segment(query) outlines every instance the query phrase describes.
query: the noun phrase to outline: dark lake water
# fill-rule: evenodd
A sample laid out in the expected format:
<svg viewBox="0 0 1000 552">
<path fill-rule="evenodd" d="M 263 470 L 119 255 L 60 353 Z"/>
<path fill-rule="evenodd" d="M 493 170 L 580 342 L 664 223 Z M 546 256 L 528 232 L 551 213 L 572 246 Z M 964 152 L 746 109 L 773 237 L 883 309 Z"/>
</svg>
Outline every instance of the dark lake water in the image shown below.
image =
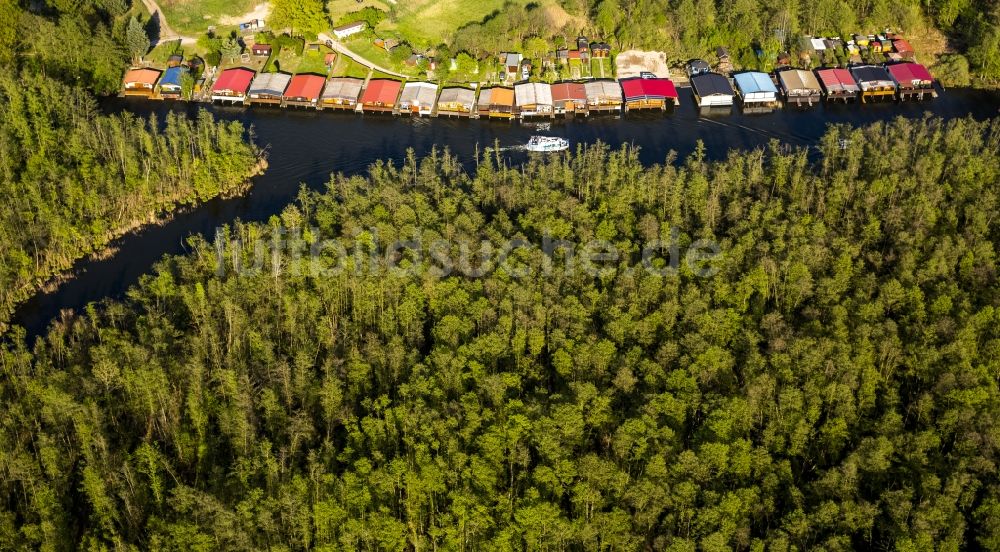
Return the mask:
<svg viewBox="0 0 1000 552">
<path fill-rule="evenodd" d="M 269 145 L 269 170 L 254 180 L 252 190 L 240 198 L 214 200 L 179 215 L 163 226 L 151 227 L 116 241 L 117 253 L 108 259 L 77 263 L 76 276 L 49 293 L 39 294 L 18 308 L 13 322 L 26 327 L 30 340 L 44 331 L 62 309 L 79 310 L 90 302 L 119 297 L 165 255 L 183 253 L 186 237 L 199 233 L 212 238 L 217 227 L 237 219 L 248 221 L 265 220 L 295 199 L 301 182 L 312 188 L 322 188 L 331 173 L 361 174 L 375 159 L 401 160 L 409 147 L 419 156 L 428 153 L 433 147 L 448 148 L 470 168 L 477 149 L 498 143 L 502 146 L 523 145 L 531 135 L 540 133 L 565 137 L 573 144 L 602 141 L 616 147 L 627 142 L 640 147 L 640 158 L 644 164 L 662 163 L 671 150 L 683 155 L 692 152 L 698 139 L 705 143 L 708 157 L 723 158 L 731 148 L 754 148 L 774 139 L 796 146 L 813 146 L 829 124 L 845 123 L 857 126 L 898 117 L 920 117 L 927 113 L 946 118 L 970 116 L 980 119 L 1000 116 L 1000 94 L 966 89 L 946 90 L 939 98 L 921 103 L 895 103 L 820 106 L 808 109 L 779 109 L 767 114 L 742 115 L 737 106 L 731 113 L 700 115 L 687 89 L 681 89 L 681 106 L 671 113 L 630 114 L 622 118 L 607 116 L 553 121 L 549 130 L 542 133 L 530 124 L 462 119 L 417 119 L 276 108 L 208 107 L 220 119 L 239 120 L 254 127 L 258 143 Z M 127 110 L 142 115 L 175 111 L 195 113 L 202 105 L 115 98 L 104 101 L 105 111 Z M 513 164 L 525 159 L 522 152 L 507 153 Z"/>
</svg>

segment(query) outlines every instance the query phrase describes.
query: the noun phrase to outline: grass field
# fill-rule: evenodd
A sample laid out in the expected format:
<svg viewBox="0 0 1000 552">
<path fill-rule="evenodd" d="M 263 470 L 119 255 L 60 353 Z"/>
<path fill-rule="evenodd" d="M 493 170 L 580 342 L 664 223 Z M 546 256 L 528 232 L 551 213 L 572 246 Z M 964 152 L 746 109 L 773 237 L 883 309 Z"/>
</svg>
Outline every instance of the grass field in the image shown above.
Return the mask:
<svg viewBox="0 0 1000 552">
<path fill-rule="evenodd" d="M 418 47 L 428 47 L 436 45 L 450 38 L 456 30 L 470 23 L 478 23 L 503 7 L 507 1 L 523 5 L 534 4 L 550 4 L 555 0 L 415 0 L 397 4 L 398 16 L 395 25 L 387 24 L 385 28 L 393 30 L 410 43 Z"/>
<path fill-rule="evenodd" d="M 158 3 L 164 14 L 169 25 L 177 32 L 183 35 L 195 35 L 205 33 L 209 25 L 218 25 L 222 16 L 237 16 L 248 12 L 263 0 L 160 0 Z"/>
<path fill-rule="evenodd" d="M 322 45 L 319 51 L 311 51 L 307 50 L 303 52 L 302 56 L 297 56 L 292 48 L 281 48 L 276 59 L 272 59 L 265 69 L 267 71 L 281 71 L 291 73 L 304 73 L 327 74 L 327 69 L 324 62 L 325 54 L 330 52 L 331 50 Z"/>
<path fill-rule="evenodd" d="M 345 77 L 366 78 L 368 74 L 368 68 L 358 63 L 347 56 L 339 55 L 334 64 L 331 74 L 332 76 Z"/>
<path fill-rule="evenodd" d="M 353 52 L 365 59 L 381 67 L 407 75 L 416 75 L 420 72 L 418 68 L 406 66 L 405 64 L 395 62 L 387 51 L 374 45 L 370 38 L 361 38 L 347 43 L 348 48 Z"/>
</svg>

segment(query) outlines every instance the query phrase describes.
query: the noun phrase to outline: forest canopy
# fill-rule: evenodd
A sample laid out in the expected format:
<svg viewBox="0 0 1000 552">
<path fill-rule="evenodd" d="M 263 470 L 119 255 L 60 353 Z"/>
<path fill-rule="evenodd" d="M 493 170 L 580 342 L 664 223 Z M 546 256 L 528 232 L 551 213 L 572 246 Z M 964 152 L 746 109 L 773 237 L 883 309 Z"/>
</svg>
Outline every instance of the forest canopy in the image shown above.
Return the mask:
<svg viewBox="0 0 1000 552">
<path fill-rule="evenodd" d="M 193 238 L 191 255 L 168 258 L 121 302 L 111 302 L 63 320 L 32 350 L 16 342 L 0 352 L 0 548 L 132 547 L 155 550 L 272 549 L 385 550 L 916 549 L 1000 548 L 1000 483 L 998 479 L 1000 315 L 997 270 L 1000 122 L 901 120 L 865 128 L 832 127 L 814 152 L 777 145 L 708 163 L 701 153 L 644 168 L 631 148 L 581 147 L 575 154 L 511 167 L 486 154 L 471 175 L 446 153 L 373 165 L 367 177 L 334 176 L 324 192 L 309 192 L 267 224 L 238 224 L 223 232 L 223 246 Z M 582 242 L 598 237 L 630 252 L 676 228 L 682 245 L 697 239 L 715 240 L 723 253 L 713 278 L 630 270 L 627 256 L 599 278 L 556 266 L 548 275 L 516 280 L 498 269 L 478 278 L 436 276 L 434 271 L 347 270 L 319 276 L 301 265 L 314 259 L 277 256 L 259 272 L 218 271 L 217 256 L 255 258 L 254 243 L 279 227 L 307 242 L 326 237 L 363 235 L 382 244 L 419 234 L 456 242 L 521 238 L 535 244 L 546 234 Z M 537 269 L 544 259 L 531 249 L 520 260 Z M 907 136 L 906 141 L 870 140 L 870 136 Z"/>
</svg>

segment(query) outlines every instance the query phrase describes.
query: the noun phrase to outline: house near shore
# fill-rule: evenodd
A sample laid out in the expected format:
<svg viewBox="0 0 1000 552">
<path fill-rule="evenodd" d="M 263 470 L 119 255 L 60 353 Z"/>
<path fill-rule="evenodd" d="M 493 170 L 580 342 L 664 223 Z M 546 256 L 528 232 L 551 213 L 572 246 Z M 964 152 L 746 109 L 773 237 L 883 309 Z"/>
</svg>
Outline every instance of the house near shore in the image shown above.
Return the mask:
<svg viewBox="0 0 1000 552">
<path fill-rule="evenodd" d="M 354 110 L 357 105 L 357 101 L 361 93 L 364 81 L 362 79 L 346 77 L 337 77 L 328 80 L 320 96 L 318 107 L 323 108 Z"/>
<path fill-rule="evenodd" d="M 625 113 L 634 110 L 656 109 L 665 110 L 668 105 L 674 106 L 679 105 L 679 97 L 673 82 L 668 79 L 660 78 L 633 78 L 621 80 L 620 82 L 625 104 Z"/>
<path fill-rule="evenodd" d="M 317 107 L 320 95 L 324 87 L 326 80 L 324 76 L 313 74 L 304 73 L 293 76 L 282 96 L 283 103 L 287 105 L 307 107 Z"/>
<path fill-rule="evenodd" d="M 588 80 L 584 85 L 587 98 L 587 107 L 589 112 L 612 112 L 621 111 L 623 103 L 622 91 L 620 86 L 616 81 L 608 79 Z"/>
<path fill-rule="evenodd" d="M 514 105 L 515 107 L 515 94 L 513 88 L 501 87 L 485 88 L 481 91 L 477 105 L 477 112 L 482 117 L 508 119 L 513 119 L 515 116 Z"/>
<path fill-rule="evenodd" d="M 817 69 L 816 74 L 819 80 L 827 101 L 841 101 L 848 103 L 857 99 L 860 93 L 860 88 L 848 69 L 840 68 Z"/>
<path fill-rule="evenodd" d="M 125 96 L 151 96 L 154 90 L 156 84 L 161 74 L 159 70 L 148 68 L 138 68 L 127 71 L 123 79 L 123 91 Z"/>
<path fill-rule="evenodd" d="M 362 94 L 360 100 L 361 108 L 362 112 L 394 112 L 402 86 L 401 81 L 390 79 L 371 79 Z"/>
<path fill-rule="evenodd" d="M 801 106 L 812 106 L 821 102 L 822 90 L 816 77 L 812 72 L 798 69 L 789 69 L 777 72 L 777 74 L 786 103 Z"/>
<path fill-rule="evenodd" d="M 283 95 L 291 80 L 291 75 L 287 73 L 276 72 L 272 73 L 259 73 L 253 80 L 249 89 L 247 100 L 251 105 L 262 104 L 269 104 L 276 105 L 281 104 Z"/>
<path fill-rule="evenodd" d="M 916 99 L 921 100 L 926 97 L 934 97 L 933 78 L 927 69 L 921 64 L 909 62 L 887 65 L 887 69 L 896 85 L 899 100 Z"/>
<path fill-rule="evenodd" d="M 686 71 L 689 77 L 693 77 L 697 75 L 704 74 L 711 72 L 711 67 L 707 61 L 700 59 L 692 59 L 686 65 Z"/>
<path fill-rule="evenodd" d="M 553 100 L 552 96 L 551 85 L 544 83 L 531 82 L 527 83 L 522 83 L 515 86 L 515 101 L 518 108 L 518 112 L 522 118 L 533 117 L 551 117 L 553 114 Z"/>
<path fill-rule="evenodd" d="M 475 91 L 471 89 L 460 87 L 448 87 L 443 89 L 437 103 L 437 111 L 439 116 L 452 116 L 467 117 L 471 115 L 475 109 L 476 97 Z"/>
<path fill-rule="evenodd" d="M 778 90 L 770 76 L 762 72 L 750 71 L 734 75 L 734 79 L 742 101 L 745 106 L 774 106 L 777 102 Z"/>
<path fill-rule="evenodd" d="M 886 69 L 880 66 L 870 65 L 854 66 L 849 69 L 860 89 L 860 97 L 863 102 L 885 99 L 891 99 L 895 96 L 896 90 L 896 85 L 891 76 Z"/>
<path fill-rule="evenodd" d="M 421 116 L 426 115 L 431 115 L 437 98 L 438 85 L 427 82 L 408 82 L 403 87 L 399 100 L 400 112 L 410 114 Z"/>
<path fill-rule="evenodd" d="M 235 102 L 243 103 L 246 99 L 246 95 L 255 74 L 253 70 L 241 67 L 223 70 L 212 85 L 211 96 L 212 101 Z"/>
<path fill-rule="evenodd" d="M 365 21 L 354 21 L 356 22 L 349 23 L 333 28 L 332 31 L 334 35 L 337 39 L 342 40 L 365 30 L 367 25 Z"/>
<path fill-rule="evenodd" d="M 587 97 L 585 85 L 583 83 L 571 82 L 555 83 L 551 86 L 551 90 L 553 105 L 553 113 L 559 115 L 563 114 L 570 115 L 587 113 Z"/>
<path fill-rule="evenodd" d="M 159 82 L 159 95 L 164 98 L 168 98 L 177 99 L 181 97 L 182 93 L 182 85 L 181 83 L 183 76 L 189 72 L 187 68 L 181 66 L 169 67 L 164 73 Z"/>
<path fill-rule="evenodd" d="M 696 75 L 691 78 L 690 82 L 696 103 L 700 107 L 732 106 L 735 93 L 728 78 L 720 74 L 710 72 Z"/>
<path fill-rule="evenodd" d="M 271 55 L 272 51 L 272 47 L 270 44 L 266 44 L 256 43 L 251 48 L 251 53 L 255 56 L 266 57 Z"/>
<path fill-rule="evenodd" d="M 522 54 L 514 52 L 505 52 L 500 54 L 500 61 L 504 68 L 506 78 L 511 79 L 516 79 L 520 71 L 521 63 L 524 59 Z"/>
</svg>

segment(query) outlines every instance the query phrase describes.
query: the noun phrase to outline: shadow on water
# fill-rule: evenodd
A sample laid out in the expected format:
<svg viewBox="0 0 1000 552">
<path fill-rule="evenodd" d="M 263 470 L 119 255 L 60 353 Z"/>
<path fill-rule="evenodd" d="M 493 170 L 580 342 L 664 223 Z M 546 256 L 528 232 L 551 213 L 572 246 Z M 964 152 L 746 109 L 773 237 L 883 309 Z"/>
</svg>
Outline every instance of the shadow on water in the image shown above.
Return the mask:
<svg viewBox="0 0 1000 552">
<path fill-rule="evenodd" d="M 49 293 L 40 293 L 19 307 L 13 322 L 26 328 L 30 340 L 42 333 L 63 308 L 78 311 L 90 302 L 119 297 L 165 255 L 183 253 L 187 237 L 196 234 L 212 237 L 216 228 L 235 220 L 262 221 L 279 212 L 297 196 L 300 184 L 321 189 L 332 173 L 359 174 L 378 158 L 400 162 L 411 147 L 419 157 L 446 146 L 468 168 L 473 167 L 476 151 L 497 141 L 502 146 L 523 145 L 532 134 L 542 133 L 533 125 L 461 119 L 412 119 L 290 109 L 226 107 L 209 107 L 217 118 L 253 124 L 259 145 L 269 145 L 269 170 L 254 180 L 252 189 L 242 197 L 211 201 L 174 217 L 170 222 L 125 237 L 112 244 L 118 252 L 106 259 L 80 261 L 75 269 L 76 276 Z M 736 106 L 727 114 L 711 113 L 700 117 L 687 89 L 681 89 L 682 105 L 671 114 L 649 113 L 553 121 L 547 134 L 565 137 L 573 144 L 602 141 L 614 147 L 629 143 L 640 147 L 639 159 L 646 165 L 663 162 L 671 150 L 683 157 L 693 151 L 698 140 L 704 142 L 707 156 L 714 159 L 724 158 L 731 148 L 747 149 L 761 146 L 773 139 L 795 146 L 814 146 L 829 124 L 863 125 L 900 116 L 914 118 L 928 113 L 946 118 L 970 116 L 981 119 L 1000 115 L 1000 94 L 966 89 L 947 90 L 940 98 L 921 103 L 819 106 L 808 109 L 778 109 L 768 114 L 743 115 Z M 130 111 L 144 117 L 155 113 L 161 118 L 169 111 L 196 113 L 200 105 L 113 98 L 102 103 L 107 112 Z M 524 153 L 506 153 L 512 164 L 524 161 Z"/>
</svg>

